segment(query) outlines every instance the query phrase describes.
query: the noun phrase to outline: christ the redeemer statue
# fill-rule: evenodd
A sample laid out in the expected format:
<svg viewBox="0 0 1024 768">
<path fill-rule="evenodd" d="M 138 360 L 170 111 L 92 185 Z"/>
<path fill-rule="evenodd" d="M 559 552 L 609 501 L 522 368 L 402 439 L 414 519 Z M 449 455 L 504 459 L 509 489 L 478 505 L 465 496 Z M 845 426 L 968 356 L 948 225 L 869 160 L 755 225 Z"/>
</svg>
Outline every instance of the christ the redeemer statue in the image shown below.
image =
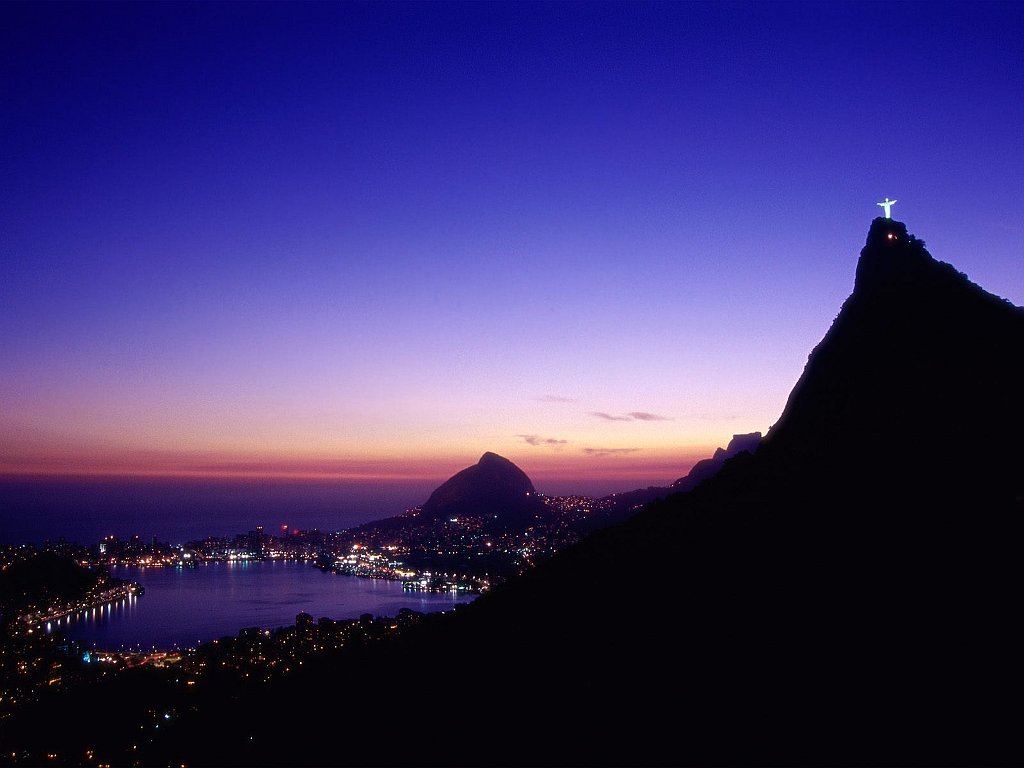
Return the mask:
<svg viewBox="0 0 1024 768">
<path fill-rule="evenodd" d="M 883 202 L 875 203 L 879 206 L 883 207 L 884 213 L 885 218 L 891 218 L 891 214 L 890 212 L 891 206 L 897 202 L 896 200 L 889 200 L 887 196 Z"/>
</svg>

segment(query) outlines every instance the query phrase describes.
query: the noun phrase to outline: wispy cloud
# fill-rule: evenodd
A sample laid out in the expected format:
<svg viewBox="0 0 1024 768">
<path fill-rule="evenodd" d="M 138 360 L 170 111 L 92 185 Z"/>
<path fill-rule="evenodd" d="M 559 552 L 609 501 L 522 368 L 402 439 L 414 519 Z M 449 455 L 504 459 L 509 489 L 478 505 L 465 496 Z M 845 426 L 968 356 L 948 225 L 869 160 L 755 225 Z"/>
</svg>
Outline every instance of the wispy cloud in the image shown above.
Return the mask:
<svg viewBox="0 0 1024 768">
<path fill-rule="evenodd" d="M 632 419 L 628 416 L 617 416 L 604 412 L 590 411 L 589 415 L 608 421 L 629 421 Z"/>
<path fill-rule="evenodd" d="M 616 415 L 598 411 L 590 411 L 589 415 L 605 420 L 610 421 L 662 421 L 673 420 L 668 417 L 653 413 L 636 411 L 623 415 Z"/>
<path fill-rule="evenodd" d="M 569 441 L 562 439 L 550 438 L 546 438 L 536 435 L 519 434 L 517 437 L 521 438 L 528 444 L 532 446 L 544 446 L 557 448 L 567 444 Z"/>
<path fill-rule="evenodd" d="M 574 403 L 579 402 L 579 398 L 575 398 L 553 395 L 546 395 L 541 397 L 535 398 L 537 401 L 551 403 Z"/>
<path fill-rule="evenodd" d="M 596 457 L 602 457 L 612 455 L 618 455 L 627 454 L 639 451 L 641 449 L 635 448 L 596 448 L 589 447 L 581 449 L 583 453 L 589 456 Z"/>
</svg>

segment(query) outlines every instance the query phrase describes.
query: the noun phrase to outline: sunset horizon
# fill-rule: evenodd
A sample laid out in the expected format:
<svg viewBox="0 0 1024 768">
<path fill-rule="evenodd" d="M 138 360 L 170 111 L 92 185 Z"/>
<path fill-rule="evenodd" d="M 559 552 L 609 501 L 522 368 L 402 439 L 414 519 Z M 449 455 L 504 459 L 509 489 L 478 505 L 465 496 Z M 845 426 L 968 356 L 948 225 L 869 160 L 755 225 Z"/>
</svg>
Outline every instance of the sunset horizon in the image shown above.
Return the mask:
<svg viewBox="0 0 1024 768">
<path fill-rule="evenodd" d="M 2 148 L 7 184 L 0 272 L 0 477 L 62 475 L 442 479 L 490 450 L 512 459 L 543 487 L 585 489 L 671 482 L 736 434 L 770 430 L 807 360 L 852 288 L 857 254 L 880 200 L 898 199 L 891 213 L 979 283 L 1021 305 L 1018 169 L 1012 119 L 1020 101 L 995 97 L 1016 80 L 1015 42 L 971 47 L 952 75 L 942 52 L 968 45 L 958 33 L 965 25 L 1000 39 L 1008 35 L 1003 6 L 770 4 L 628 3 L 12 4 L 5 5 L 4 57 L 9 74 Z M 923 23 L 929 35 L 903 34 Z"/>
</svg>

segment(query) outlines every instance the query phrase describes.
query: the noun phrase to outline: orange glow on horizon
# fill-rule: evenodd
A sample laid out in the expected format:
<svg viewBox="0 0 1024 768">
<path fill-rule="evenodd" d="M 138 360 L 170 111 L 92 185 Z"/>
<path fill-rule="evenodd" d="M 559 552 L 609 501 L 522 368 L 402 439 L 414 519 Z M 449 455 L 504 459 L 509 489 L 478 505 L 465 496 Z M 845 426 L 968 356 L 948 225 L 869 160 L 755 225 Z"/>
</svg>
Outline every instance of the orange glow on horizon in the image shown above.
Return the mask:
<svg viewBox="0 0 1024 768">
<path fill-rule="evenodd" d="M 381 456 L 334 458 L 219 453 L 100 451 L 62 454 L 9 456 L 0 459 L 0 477 L 45 479 L 63 477 L 240 480 L 274 479 L 304 481 L 396 482 L 441 481 L 477 462 L 487 448 L 473 454 Z M 705 448 L 656 449 L 586 454 L 563 452 L 544 454 L 527 449 L 514 452 L 494 450 L 522 468 L 542 493 L 547 485 L 569 482 L 608 481 L 618 478 L 661 484 L 685 475 L 695 462 L 712 454 L 714 446 Z"/>
</svg>

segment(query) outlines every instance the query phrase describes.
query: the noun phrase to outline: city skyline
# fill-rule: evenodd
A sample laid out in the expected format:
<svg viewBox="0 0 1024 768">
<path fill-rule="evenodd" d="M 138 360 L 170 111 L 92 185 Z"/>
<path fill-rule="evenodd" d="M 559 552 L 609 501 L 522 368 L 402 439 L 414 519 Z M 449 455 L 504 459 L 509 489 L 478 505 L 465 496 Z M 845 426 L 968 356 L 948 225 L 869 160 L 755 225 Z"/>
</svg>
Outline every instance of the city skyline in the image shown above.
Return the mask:
<svg viewBox="0 0 1024 768">
<path fill-rule="evenodd" d="M 899 199 L 892 216 L 984 289 L 1023 305 L 1021 129 L 1024 9 L 1012 3 L 737 3 L 9 4 L 2 9 L 5 116 L 0 125 L 5 191 L 0 208 L 0 475 L 275 477 L 389 481 L 443 479 L 490 450 L 514 460 L 545 494 L 671 482 L 738 432 L 769 431 L 808 358 L 852 288 L 856 259 L 880 199 Z"/>
</svg>

